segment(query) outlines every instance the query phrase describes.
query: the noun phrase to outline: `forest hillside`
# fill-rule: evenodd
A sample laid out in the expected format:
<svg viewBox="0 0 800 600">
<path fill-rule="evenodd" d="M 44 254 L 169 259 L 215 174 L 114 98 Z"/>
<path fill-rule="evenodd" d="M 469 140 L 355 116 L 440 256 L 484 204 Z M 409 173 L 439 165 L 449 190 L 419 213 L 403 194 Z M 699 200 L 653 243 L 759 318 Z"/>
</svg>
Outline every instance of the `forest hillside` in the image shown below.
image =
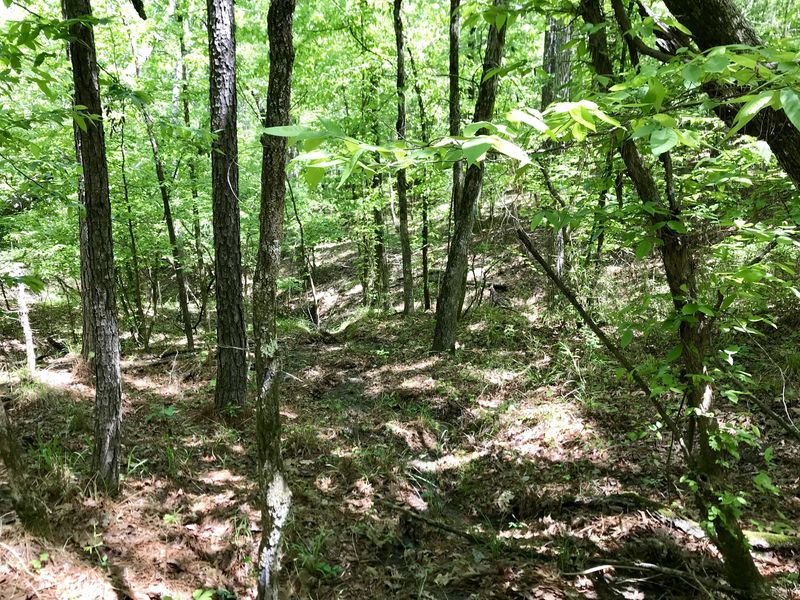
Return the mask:
<svg viewBox="0 0 800 600">
<path fill-rule="evenodd" d="M 239 0 L 61 0 L 2 0 L 0 27 L 0 599 L 311 599 L 800 598 L 800 7 L 795 0 Z"/>
</svg>

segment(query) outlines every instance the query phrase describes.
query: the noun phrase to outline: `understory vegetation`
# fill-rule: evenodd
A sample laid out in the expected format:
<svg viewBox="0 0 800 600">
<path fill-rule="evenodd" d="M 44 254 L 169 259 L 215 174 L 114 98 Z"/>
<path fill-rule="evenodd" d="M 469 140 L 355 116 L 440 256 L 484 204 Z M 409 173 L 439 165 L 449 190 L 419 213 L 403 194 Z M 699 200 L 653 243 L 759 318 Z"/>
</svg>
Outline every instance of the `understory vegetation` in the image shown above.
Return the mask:
<svg viewBox="0 0 800 600">
<path fill-rule="evenodd" d="M 101 0 L 3 1 L 0 30 L 0 599 L 459 598 L 800 598 L 800 195 L 800 9 L 794 0 L 436 0 L 240 0 Z"/>
</svg>

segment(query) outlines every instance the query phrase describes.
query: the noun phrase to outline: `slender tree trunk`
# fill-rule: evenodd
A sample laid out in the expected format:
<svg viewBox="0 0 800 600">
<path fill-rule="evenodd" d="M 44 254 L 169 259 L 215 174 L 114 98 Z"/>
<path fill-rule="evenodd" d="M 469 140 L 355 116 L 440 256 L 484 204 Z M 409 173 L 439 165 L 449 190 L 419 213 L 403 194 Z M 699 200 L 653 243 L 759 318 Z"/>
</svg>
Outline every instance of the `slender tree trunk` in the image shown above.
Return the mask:
<svg viewBox="0 0 800 600">
<path fill-rule="evenodd" d="M 151 147 L 163 208 L 164 220 L 167 228 L 173 259 L 173 267 L 177 283 L 180 312 L 188 349 L 194 350 L 193 328 L 189 311 L 186 277 L 183 264 L 183 253 L 177 237 L 171 207 L 171 201 L 169 188 L 155 135 L 152 118 L 143 106 L 142 112 Z"/>
<path fill-rule="evenodd" d="M 256 429 L 259 456 L 262 527 L 262 537 L 259 554 L 258 599 L 263 600 L 277 600 L 279 587 L 277 575 L 280 565 L 281 539 L 291 503 L 291 493 L 285 478 L 281 456 L 280 391 L 280 364 L 276 326 L 277 304 L 277 281 L 280 267 L 286 187 L 287 138 L 263 134 L 261 139 L 262 150 L 260 233 L 253 293 L 253 318 L 254 322 L 257 414 Z M 267 18 L 270 64 L 267 104 L 264 120 L 264 127 L 283 126 L 290 124 L 291 84 L 294 56 L 292 29 L 295 0 L 272 0 Z"/>
<path fill-rule="evenodd" d="M 215 405 L 220 411 L 229 406 L 240 406 L 244 404 L 247 380 L 247 345 L 242 290 L 240 230 L 238 150 L 236 117 L 237 105 L 236 91 L 235 30 L 233 0 L 208 0 L 208 23 L 210 70 L 210 95 L 211 129 L 215 136 L 211 151 L 213 232 L 215 257 L 217 320 L 217 380 L 215 394 Z"/>
<path fill-rule="evenodd" d="M 86 215 L 87 207 L 83 179 L 83 175 L 79 179 L 78 199 L 81 209 L 79 220 L 80 270 L 80 278 L 81 282 L 80 289 L 82 321 L 81 359 L 93 371 L 95 349 L 94 330 L 94 314 L 92 308 L 92 286 L 89 252 L 88 225 Z M 76 149 L 79 149 L 78 128 L 75 124 Z M 77 160 L 80 162 L 80 155 Z"/>
<path fill-rule="evenodd" d="M 414 314 L 414 291 L 412 259 L 408 221 L 409 217 L 407 173 L 405 167 L 397 171 L 397 192 L 400 226 L 400 236 L 402 260 L 403 290 L 403 314 Z M 394 0 L 393 11 L 397 66 L 396 71 L 397 107 L 396 133 L 399 140 L 404 140 L 406 136 L 406 104 L 405 95 L 406 81 L 404 48 L 405 44 L 401 14 L 402 6 L 402 0 Z"/>
<path fill-rule="evenodd" d="M 429 210 L 427 193 L 424 188 L 420 194 L 421 198 L 422 226 L 421 234 L 422 240 L 422 269 L 423 291 L 423 302 L 424 310 L 430 310 L 431 304 L 429 281 Z M 422 86 L 413 56 L 409 47 L 408 52 L 414 80 L 414 84 L 420 115 L 421 135 L 423 144 L 427 146 L 430 142 L 430 125 L 424 100 L 422 94 Z M 425 181 L 424 166 L 422 180 Z"/>
<path fill-rule="evenodd" d="M 568 44 L 570 40 L 570 26 L 552 16 L 548 20 L 547 28 L 545 35 L 543 57 L 543 71 L 548 75 L 542 89 L 541 106 L 542 110 L 546 109 L 551 103 L 569 100 L 569 87 L 571 79 L 571 68 L 572 52 Z M 563 227 L 557 230 L 550 243 L 552 251 L 551 258 L 556 273 L 559 278 L 563 278 L 567 269 L 566 251 L 568 235 L 567 229 Z M 551 297 L 555 296 L 556 291 L 551 284 L 548 291 Z M 548 188 L 553 188 L 548 178 Z"/>
<path fill-rule="evenodd" d="M 195 155 L 190 153 L 188 161 L 188 167 L 190 183 L 192 219 L 196 268 L 197 277 L 200 281 L 199 286 L 201 290 L 201 313 L 207 302 L 207 287 L 203 281 L 204 275 L 209 278 L 213 275 L 206 272 L 203 249 L 201 223 L 199 211 L 199 189 L 197 173 L 197 163 L 196 158 L 202 155 L 202 150 L 198 149 Z M 186 128 L 191 128 L 189 97 L 188 70 L 186 64 L 187 51 L 186 42 L 189 26 L 188 21 L 180 12 L 177 18 L 180 29 L 179 37 L 180 59 L 181 98 L 183 121 Z"/>
<path fill-rule="evenodd" d="M 127 228 L 129 237 L 132 267 L 131 280 L 133 288 L 137 334 L 134 338 L 144 343 L 142 333 L 146 325 L 142 296 L 140 264 L 134 226 L 132 206 L 130 201 L 126 165 L 125 140 L 125 122 L 123 117 L 120 127 L 120 142 L 121 174 L 123 186 L 123 195 L 127 216 Z M 145 352 L 149 350 L 149 340 L 143 344 Z"/>
<path fill-rule="evenodd" d="M 375 256 L 380 288 L 379 293 L 379 299 L 380 305 L 384 308 L 388 308 L 390 301 L 390 273 L 389 266 L 386 254 L 385 233 L 386 230 L 382 208 L 373 208 L 373 221 L 375 244 Z M 373 180 L 373 185 L 380 186 L 380 178 L 377 174 Z"/>
<path fill-rule="evenodd" d="M 99 75 L 92 26 L 84 21 L 76 21 L 69 27 L 70 39 L 68 47 L 74 81 L 74 104 L 86 107 L 85 111 L 93 117 L 85 122 L 86 130 L 78 129 L 76 137 L 76 152 L 82 169 L 86 208 L 87 250 L 91 284 L 91 303 L 94 321 L 96 391 L 94 445 L 92 465 L 100 482 L 112 493 L 118 488 L 121 420 L 121 398 L 120 355 L 116 308 L 111 211 L 105 143 L 99 85 Z M 70 20 L 84 19 L 91 16 L 91 8 L 88 0 L 63 0 L 64 18 Z"/>
<path fill-rule="evenodd" d="M 447 264 L 437 300 L 435 329 L 432 347 L 434 351 L 449 351 L 455 349 L 456 331 L 466 291 L 466 281 L 470 240 L 475 219 L 475 209 L 481 193 L 485 164 L 481 162 L 468 168 L 465 178 L 461 206 L 455 224 L 453 236 L 448 254 Z M 473 121 L 490 121 L 493 114 L 498 85 L 498 74 L 487 78 L 489 71 L 500 67 L 505 42 L 506 28 L 505 24 L 499 31 L 493 23 L 490 25 L 481 81 L 476 104 Z M 494 6 L 504 6 L 504 0 L 495 0 Z"/>
<path fill-rule="evenodd" d="M 28 373 L 33 378 L 36 372 L 36 359 L 34 342 L 29 317 L 29 310 L 26 295 L 25 284 L 19 283 L 17 287 L 17 296 L 18 314 L 23 334 L 26 351 L 26 361 Z"/>
<path fill-rule="evenodd" d="M 449 134 L 453 137 L 459 136 L 461 132 L 459 48 L 460 44 L 460 0 L 450 0 L 449 41 Z M 452 189 L 448 222 L 448 252 L 450 243 L 451 219 L 457 221 L 459 206 L 460 208 L 463 183 L 463 160 L 459 160 L 453 163 Z"/>
<path fill-rule="evenodd" d="M 312 298 L 312 307 L 310 313 L 311 320 L 314 325 L 318 327 L 320 323 L 318 299 L 315 286 L 313 272 L 313 266 L 309 258 L 305 242 L 305 234 L 303 225 L 298 212 L 296 203 L 291 185 L 289 185 L 290 198 L 295 219 L 299 229 L 301 261 L 303 265 L 305 285 L 310 290 Z"/>
<path fill-rule="evenodd" d="M 762 47 L 763 43 L 751 24 L 732 0 L 707 0 L 703 2 L 692 0 L 665 0 L 665 5 L 680 23 L 689 29 L 695 42 L 704 51 L 716 46 L 742 44 Z M 800 188 L 800 131 L 789 120 L 784 111 L 768 108 L 761 111 L 741 130 L 741 134 L 748 134 L 766 141 L 780 164 L 796 185 Z M 715 109 L 718 116 L 730 126 L 734 123 L 740 105 L 724 102 Z M 722 85 L 708 85 L 703 88 L 713 97 L 724 99 L 730 95 L 730 88 Z"/>
</svg>

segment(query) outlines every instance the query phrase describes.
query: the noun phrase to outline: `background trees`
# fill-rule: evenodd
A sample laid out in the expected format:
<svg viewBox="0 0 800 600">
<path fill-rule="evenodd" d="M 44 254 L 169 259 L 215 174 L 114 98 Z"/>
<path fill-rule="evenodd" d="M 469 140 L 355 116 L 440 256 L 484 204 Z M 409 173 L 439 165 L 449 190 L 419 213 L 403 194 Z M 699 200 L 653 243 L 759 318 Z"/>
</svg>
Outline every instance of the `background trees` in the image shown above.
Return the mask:
<svg viewBox="0 0 800 600">
<path fill-rule="evenodd" d="M 602 436 L 611 449 L 633 443 L 668 474 L 649 493 L 674 493 L 726 557 L 728 582 L 754 596 L 764 583 L 745 543 L 748 527 L 781 509 L 771 504 L 783 474 L 770 444 L 797 439 L 790 341 L 768 354 L 762 341 L 793 330 L 798 293 L 797 137 L 800 118 L 797 10 L 782 2 L 483 1 L 355 0 L 295 4 L 292 0 L 153 1 L 143 22 L 130 2 L 98 0 L 93 18 L 88 3 L 68 0 L 64 17 L 44 1 L 6 7 L 0 44 L 0 261 L 23 269 L 0 268 L 4 324 L 21 339 L 26 308 L 12 293 L 22 281 L 32 290 L 31 328 L 36 348 L 77 347 L 96 369 L 97 427 L 71 437 L 94 451 L 95 470 L 110 489 L 118 486 L 120 458 L 139 443 L 124 444 L 119 350 L 156 368 L 169 364 L 169 385 L 186 389 L 164 412 L 214 393 L 216 408 L 244 430 L 253 425 L 257 470 L 262 516 L 260 595 L 273 596 L 282 534 L 309 555 L 287 518 L 294 463 L 284 464 L 281 452 L 281 398 L 310 409 L 336 435 L 288 439 L 293 460 L 303 451 L 334 456 L 343 489 L 363 491 L 382 484 L 417 491 L 432 508 L 454 500 L 446 494 L 462 485 L 441 474 L 411 484 L 402 469 L 386 474 L 381 464 L 357 478 L 339 460 L 361 460 L 363 448 L 328 448 L 329 439 L 360 439 L 364 416 L 340 398 L 319 400 L 317 391 L 332 382 L 363 400 L 372 368 L 385 380 L 402 376 L 401 385 L 374 397 L 402 414 L 420 393 L 431 401 L 414 426 L 381 412 L 380 436 L 403 430 L 415 453 L 415 426 L 435 429 L 422 445 L 439 459 L 452 439 L 485 441 L 474 456 L 503 446 L 490 430 L 504 426 L 499 405 L 528 432 L 530 413 L 513 411 L 531 395 L 574 403 L 593 428 L 618 396 L 644 424 L 617 408 Z M 524 489 L 490 501 L 505 510 L 493 526 L 525 511 Z M 308 342 L 322 374 L 300 371 L 296 351 Z M 487 400 L 480 388 L 506 379 L 518 387 Z M 169 429 L 159 444 L 174 449 L 195 447 Z M 567 292 L 571 304 L 543 300 L 539 291 L 549 278 L 551 294 Z M 486 405 L 497 409 L 490 426 L 469 422 Z M 527 268 L 526 256 L 543 256 L 548 278 Z M 10 405 L 0 442 L 10 441 L 16 405 Z M 248 328 L 255 381 L 248 401 Z M 441 381 L 450 370 L 459 374 L 457 392 Z M 337 488 L 317 472 L 319 493 Z M 783 433 L 763 439 L 765 422 Z M 128 403 L 136 420 L 140 388 Z M 290 366 L 281 366 L 280 347 L 286 348 Z M 194 366 L 177 378 L 181 360 Z M 15 464 L 13 443 L 2 451 Z M 354 422 L 344 433 L 337 419 Z M 493 481 L 492 465 L 480 473 Z"/>
</svg>

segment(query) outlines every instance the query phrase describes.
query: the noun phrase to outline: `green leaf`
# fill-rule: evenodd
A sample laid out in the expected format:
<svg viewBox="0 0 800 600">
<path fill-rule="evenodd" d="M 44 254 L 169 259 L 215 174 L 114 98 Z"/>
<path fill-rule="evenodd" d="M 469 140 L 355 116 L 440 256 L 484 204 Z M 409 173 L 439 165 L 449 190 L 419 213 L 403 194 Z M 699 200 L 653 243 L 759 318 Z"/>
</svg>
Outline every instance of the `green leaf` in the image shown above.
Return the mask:
<svg viewBox="0 0 800 600">
<path fill-rule="evenodd" d="M 497 151 L 511 158 L 518 160 L 523 165 L 527 164 L 531 162 L 526 151 L 510 141 L 495 136 L 493 146 Z"/>
<path fill-rule="evenodd" d="M 780 99 L 781 105 L 788 118 L 797 129 L 800 130 L 800 96 L 796 91 L 787 88 L 780 91 Z"/>
<path fill-rule="evenodd" d="M 653 247 L 653 242 L 650 238 L 646 238 L 638 243 L 635 250 L 635 254 L 637 259 L 641 259 L 649 254 Z"/>
<path fill-rule="evenodd" d="M 651 134 L 650 143 L 653 154 L 657 156 L 669 151 L 679 143 L 679 136 L 675 130 L 670 128 L 662 128 L 656 130 Z"/>
<path fill-rule="evenodd" d="M 775 96 L 775 91 L 762 92 L 762 93 L 746 102 L 738 112 L 734 121 L 734 125 L 725 137 L 729 138 L 744 127 L 762 110 L 772 103 Z"/>
<path fill-rule="evenodd" d="M 313 189 L 317 187 L 323 178 L 325 173 L 325 169 L 317 167 L 309 166 L 304 172 L 304 177 L 309 188 Z"/>
<path fill-rule="evenodd" d="M 629 328 L 624 331 L 623 332 L 620 339 L 620 347 L 625 348 L 630 344 L 633 339 L 633 330 Z"/>
<path fill-rule="evenodd" d="M 493 140 L 486 138 L 475 138 L 464 143 L 462 147 L 462 152 L 464 157 L 469 165 L 475 164 L 493 144 Z"/>
<path fill-rule="evenodd" d="M 673 347 L 667 355 L 666 357 L 666 361 L 671 363 L 678 359 L 681 355 L 684 348 L 680 344 Z"/>
<path fill-rule="evenodd" d="M 721 73 L 727 68 L 730 62 L 729 57 L 725 54 L 724 51 L 713 54 L 709 57 L 703 66 L 703 70 L 707 73 Z"/>
<path fill-rule="evenodd" d="M 754 482 L 757 487 L 762 490 L 776 495 L 780 495 L 780 490 L 773 483 L 771 479 L 767 473 L 763 472 L 759 472 L 754 478 Z"/>
<path fill-rule="evenodd" d="M 667 92 L 666 88 L 656 79 L 651 79 L 648 84 L 648 90 L 644 97 L 643 101 L 648 104 L 651 104 L 656 112 L 660 112 L 663 101 L 666 96 Z"/>
</svg>

